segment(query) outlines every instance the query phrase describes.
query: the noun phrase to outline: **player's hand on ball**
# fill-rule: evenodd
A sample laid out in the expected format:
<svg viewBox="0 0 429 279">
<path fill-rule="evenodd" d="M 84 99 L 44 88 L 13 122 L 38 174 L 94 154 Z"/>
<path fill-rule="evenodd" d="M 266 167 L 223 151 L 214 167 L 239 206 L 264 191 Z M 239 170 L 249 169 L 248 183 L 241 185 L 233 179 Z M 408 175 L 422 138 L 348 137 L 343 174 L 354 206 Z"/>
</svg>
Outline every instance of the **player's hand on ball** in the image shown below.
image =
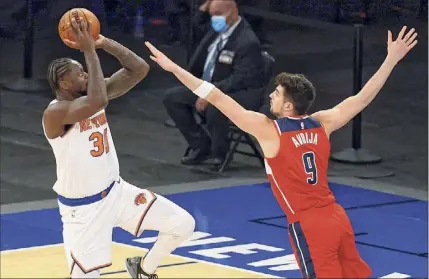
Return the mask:
<svg viewBox="0 0 429 279">
<path fill-rule="evenodd" d="M 156 48 L 150 43 L 149 42 L 145 42 L 145 44 L 148 48 L 152 54 L 152 55 L 149 57 L 165 70 L 171 72 L 177 67 L 177 64 L 176 64 L 172 61 L 164 54 Z"/>
<path fill-rule="evenodd" d="M 401 30 L 396 40 L 394 42 L 392 39 L 392 33 L 389 29 L 388 34 L 388 40 L 387 44 L 388 56 L 395 61 L 395 63 L 399 62 L 411 49 L 415 47 L 418 41 L 416 39 L 418 34 L 416 33 L 414 27 L 405 34 L 407 28 L 405 25 Z"/>
<path fill-rule="evenodd" d="M 80 18 L 80 23 L 78 23 L 74 18 L 71 20 L 71 24 L 73 28 L 73 31 L 75 34 L 76 41 L 71 41 L 67 39 L 63 40 L 65 44 L 72 48 L 78 49 L 82 51 L 87 51 L 93 49 L 95 49 L 95 43 L 89 31 L 90 29 L 91 31 L 91 22 L 88 22 L 82 18 Z"/>
</svg>

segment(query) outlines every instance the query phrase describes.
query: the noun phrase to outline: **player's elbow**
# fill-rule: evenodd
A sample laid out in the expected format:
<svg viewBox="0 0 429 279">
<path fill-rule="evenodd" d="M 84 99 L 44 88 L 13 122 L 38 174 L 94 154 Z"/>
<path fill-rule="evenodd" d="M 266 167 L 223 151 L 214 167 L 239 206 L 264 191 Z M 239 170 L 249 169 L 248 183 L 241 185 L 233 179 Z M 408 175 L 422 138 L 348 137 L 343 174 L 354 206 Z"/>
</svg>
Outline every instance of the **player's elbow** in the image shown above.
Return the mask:
<svg viewBox="0 0 429 279">
<path fill-rule="evenodd" d="M 139 66 L 133 71 L 132 75 L 133 75 L 139 80 L 143 80 L 148 74 L 150 70 L 150 67 L 145 60 L 141 59 L 139 63 Z"/>
</svg>

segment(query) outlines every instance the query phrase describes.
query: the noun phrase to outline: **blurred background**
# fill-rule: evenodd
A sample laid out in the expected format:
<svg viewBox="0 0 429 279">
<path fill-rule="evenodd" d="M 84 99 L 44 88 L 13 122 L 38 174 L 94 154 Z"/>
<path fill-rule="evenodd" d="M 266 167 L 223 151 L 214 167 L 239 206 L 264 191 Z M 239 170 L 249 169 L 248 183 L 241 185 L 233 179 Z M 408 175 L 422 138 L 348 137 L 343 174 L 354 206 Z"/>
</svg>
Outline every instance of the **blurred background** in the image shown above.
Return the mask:
<svg viewBox="0 0 429 279">
<path fill-rule="evenodd" d="M 56 179 L 54 158 L 50 147 L 43 134 L 41 123 L 42 112 L 53 98 L 45 77 L 48 65 L 53 59 L 65 56 L 74 58 L 84 64 L 83 54 L 65 46 L 58 36 L 57 25 L 62 15 L 72 7 L 84 7 L 94 12 L 100 20 L 102 34 L 121 43 L 146 59 L 152 67 L 148 77 L 125 96 L 111 101 L 107 110 L 111 129 L 120 161 L 122 176 L 131 183 L 163 193 L 163 186 L 170 185 L 200 187 L 207 185 L 227 185 L 247 181 L 266 181 L 257 144 L 248 136 L 219 117 L 191 111 L 197 123 L 212 139 L 209 159 L 199 157 L 199 147 L 189 146 L 183 135 L 189 132 L 186 127 L 176 128 L 176 122 L 185 123 L 171 116 L 180 106 L 169 98 L 179 83 L 172 75 L 163 71 L 150 61 L 143 41 L 149 40 L 182 66 L 192 68 L 192 63 L 206 55 L 214 34 L 210 22 L 210 11 L 205 0 L 61 0 L 1 0 L 0 5 L 1 164 L 1 204 L 7 204 L 56 198 L 51 188 Z M 358 91 L 381 64 L 386 54 L 387 29 L 391 29 L 395 37 L 403 25 L 416 28 L 419 35 L 419 44 L 395 69 L 379 96 L 360 117 L 332 136 L 332 160 L 329 171 L 331 180 L 423 198 L 427 198 L 427 129 L 428 79 L 427 0 L 237 0 L 241 20 L 229 39 L 233 41 L 237 54 L 244 49 L 248 41 L 257 42 L 259 51 L 255 54 L 244 53 L 247 63 L 225 60 L 222 73 L 213 75 L 213 79 L 241 82 L 240 69 L 260 63 L 260 68 L 247 75 L 240 101 L 243 105 L 271 116 L 267 104 L 268 95 L 273 89 L 272 78 L 281 71 L 301 73 L 307 76 L 317 88 L 317 99 L 312 111 L 330 107 Z M 113 57 L 99 50 L 103 71 L 107 77 L 121 66 Z M 236 151 L 245 151 L 253 156 L 249 156 Z M 231 142 L 225 137 L 234 137 Z"/>
</svg>

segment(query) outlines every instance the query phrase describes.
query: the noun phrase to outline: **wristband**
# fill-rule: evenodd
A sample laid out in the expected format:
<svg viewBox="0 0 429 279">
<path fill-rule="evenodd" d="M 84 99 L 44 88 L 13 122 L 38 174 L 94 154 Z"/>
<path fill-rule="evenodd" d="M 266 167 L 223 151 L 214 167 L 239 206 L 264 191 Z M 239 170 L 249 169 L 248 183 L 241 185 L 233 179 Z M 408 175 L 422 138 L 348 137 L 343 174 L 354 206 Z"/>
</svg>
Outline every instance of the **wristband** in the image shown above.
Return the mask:
<svg viewBox="0 0 429 279">
<path fill-rule="evenodd" d="M 195 94 L 199 97 L 205 99 L 215 87 L 214 85 L 208 82 L 204 81 L 203 82 L 197 89 L 196 89 L 192 92 Z"/>
</svg>

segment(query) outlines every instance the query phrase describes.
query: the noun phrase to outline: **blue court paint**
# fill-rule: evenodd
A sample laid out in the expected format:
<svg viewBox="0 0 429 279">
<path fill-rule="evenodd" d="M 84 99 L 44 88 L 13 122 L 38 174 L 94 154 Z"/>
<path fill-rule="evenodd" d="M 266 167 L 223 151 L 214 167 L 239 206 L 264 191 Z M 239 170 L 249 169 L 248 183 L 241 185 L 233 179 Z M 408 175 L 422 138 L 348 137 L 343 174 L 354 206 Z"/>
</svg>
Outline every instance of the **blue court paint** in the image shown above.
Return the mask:
<svg viewBox="0 0 429 279">
<path fill-rule="evenodd" d="M 30 247 L 37 246 L 42 246 L 52 244 L 62 243 L 62 225 L 58 209 L 45 209 L 47 210 L 28 211 L 30 212 L 7 214 L 2 214 L 0 220 L 1 250 L 7 250 Z"/>
<path fill-rule="evenodd" d="M 296 268 L 296 264 L 291 256 L 292 252 L 287 232 L 287 222 L 267 183 L 254 185 L 250 185 L 169 195 L 167 197 L 189 211 L 196 219 L 196 231 L 211 234 L 204 239 L 210 239 L 204 244 L 199 244 L 186 247 L 180 247 L 173 253 L 184 256 L 284 277 L 300 278 L 300 273 Z M 356 242 L 361 255 L 373 269 L 373 277 L 379 277 L 396 272 L 406 274 L 412 277 L 428 277 L 427 267 L 428 228 L 427 219 L 428 205 L 426 201 L 420 201 L 394 195 L 337 184 L 331 184 L 331 188 L 342 206 L 346 208 L 356 233 Z M 57 209 L 48 209 L 21 213 L 1 215 L 1 250 L 6 250 L 59 243 L 62 241 L 60 216 Z M 119 229 L 114 229 L 114 241 L 149 248 L 153 243 L 145 244 L 134 241 L 135 237 Z M 211 243 L 210 238 L 227 237 L 234 240 L 218 243 Z M 145 232 L 140 238 L 156 236 L 156 232 Z M 277 262 L 273 260 L 269 263 L 261 261 L 280 257 Z M 239 249 L 232 247 L 239 245 Z M 222 248 L 214 251 L 213 248 Z M 230 250 L 239 252 L 226 252 Z"/>
</svg>

